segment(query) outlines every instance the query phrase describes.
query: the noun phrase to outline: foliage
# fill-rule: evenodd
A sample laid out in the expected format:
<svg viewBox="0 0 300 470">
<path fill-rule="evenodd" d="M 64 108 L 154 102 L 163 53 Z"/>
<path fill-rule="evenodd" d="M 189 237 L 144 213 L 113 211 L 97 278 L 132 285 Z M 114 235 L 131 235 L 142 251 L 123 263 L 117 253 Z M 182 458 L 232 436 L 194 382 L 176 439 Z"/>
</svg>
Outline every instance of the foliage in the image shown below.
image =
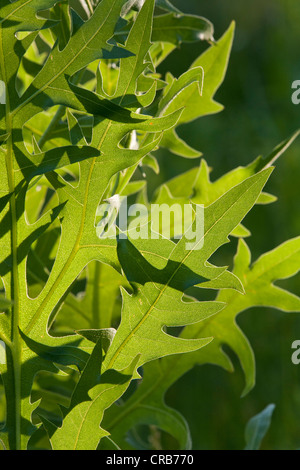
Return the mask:
<svg viewBox="0 0 300 470">
<path fill-rule="evenodd" d="M 262 441 L 270 426 L 271 422 L 272 415 L 275 408 L 275 404 L 269 404 L 265 409 L 255 416 L 251 418 L 247 424 L 245 431 L 245 436 L 247 444 L 246 445 L 245 450 L 258 450 L 260 447 Z"/>
<path fill-rule="evenodd" d="M 176 131 L 178 126 L 223 110 L 213 98 L 225 76 L 234 33 L 234 24 L 215 42 L 211 22 L 201 17 L 182 14 L 166 0 L 155 2 L 164 14 L 156 15 L 154 0 L 137 1 L 103 0 L 92 10 L 90 1 L 85 6 L 85 14 L 58 0 L 4 0 L 0 10 L 0 78 L 5 85 L 6 103 L 0 105 L 1 233 L 0 267 L 1 291 L 0 340 L 5 344 L 6 360 L 0 367 L 6 398 L 0 405 L 6 407 L 1 435 L 2 447 L 10 449 L 42 448 L 63 449 L 150 448 L 162 445 L 154 439 L 157 428 L 173 436 L 177 447 L 183 449 L 192 447 L 189 429 L 183 417 L 164 403 L 164 396 L 170 385 L 196 364 L 213 363 L 230 370 L 233 366 L 221 346 L 226 343 L 238 356 L 246 376 L 245 394 L 253 387 L 256 378 L 252 348 L 234 320 L 238 314 L 254 305 L 270 306 L 286 311 L 300 311 L 299 297 L 275 286 L 272 282 L 295 275 L 299 269 L 299 237 L 288 241 L 262 256 L 251 265 L 250 251 L 244 239 L 251 234 L 241 222 L 254 205 L 272 203 L 275 197 L 263 191 L 277 159 L 297 137 L 297 132 L 280 145 L 265 159 L 259 158 L 246 167 L 239 167 L 211 183 L 208 164 L 202 159 L 200 165 L 161 186 L 150 201 L 141 175 L 145 166 L 159 171 L 154 152 L 161 146 L 184 158 L 197 158 L 202 154 L 179 137 Z M 193 221 L 180 237 L 166 238 L 159 232 L 154 239 L 150 219 L 148 239 L 135 239 L 129 231 L 112 238 L 99 235 L 100 205 L 117 196 L 127 196 L 145 204 L 192 205 Z M 210 46 L 180 77 L 162 76 L 156 71 L 160 64 L 180 43 L 206 40 Z M 231 236 L 240 238 L 233 270 L 212 264 L 211 258 L 220 247 L 229 242 Z M 204 208 L 204 225 L 202 239 L 190 244 L 191 236 L 200 221 L 197 210 L 202 204 Z M 208 300 L 204 296 L 212 291 L 217 294 Z"/>
</svg>

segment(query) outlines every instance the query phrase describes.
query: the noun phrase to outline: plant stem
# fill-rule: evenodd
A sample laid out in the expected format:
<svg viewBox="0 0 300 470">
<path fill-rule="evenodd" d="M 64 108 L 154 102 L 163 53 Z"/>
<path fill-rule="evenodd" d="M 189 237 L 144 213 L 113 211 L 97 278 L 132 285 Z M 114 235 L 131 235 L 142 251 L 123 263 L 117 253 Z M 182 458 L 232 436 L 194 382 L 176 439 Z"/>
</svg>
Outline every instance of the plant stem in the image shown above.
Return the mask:
<svg viewBox="0 0 300 470">
<path fill-rule="evenodd" d="M 7 405 L 7 413 L 6 424 L 9 431 L 9 441 L 11 449 L 20 450 L 21 446 L 21 354 L 22 350 L 21 345 L 21 339 L 19 333 L 20 309 L 19 286 L 18 259 L 17 252 L 18 248 L 17 219 L 17 203 L 15 191 L 15 173 L 13 165 L 13 139 L 12 134 L 13 126 L 11 114 L 9 94 L 7 93 L 5 112 L 6 129 L 9 136 L 6 142 L 5 160 L 8 186 L 11 195 L 10 200 L 10 225 L 11 261 L 10 290 L 10 297 L 13 302 L 11 309 L 11 319 L 10 342 L 6 343 L 6 352 L 7 372 L 4 380 Z M 5 84 L 8 82 L 5 65 L 4 58 L 1 46 L 0 50 L 0 71 Z M 0 28 L 0 43 L 2 47 L 3 41 L 2 34 Z"/>
<path fill-rule="evenodd" d="M 7 127 L 10 131 L 10 136 L 7 142 L 7 146 L 6 163 L 9 188 L 11 194 L 10 203 L 11 227 L 11 249 L 12 255 L 11 290 L 11 297 L 13 301 L 12 312 L 11 335 L 11 343 L 9 348 L 6 348 L 7 352 L 7 372 L 9 381 L 14 393 L 13 398 L 7 396 L 7 401 L 12 403 L 10 407 L 10 415 L 9 419 L 13 422 L 13 428 L 14 435 L 10 437 L 10 442 L 13 449 L 20 450 L 21 446 L 21 339 L 19 333 L 20 310 L 18 264 L 17 253 L 18 247 L 17 224 L 17 205 L 15 191 L 15 187 L 13 163 L 13 158 L 12 135 L 11 136 L 12 125 L 8 110 L 9 104 L 7 102 L 7 120 L 6 118 Z"/>
</svg>

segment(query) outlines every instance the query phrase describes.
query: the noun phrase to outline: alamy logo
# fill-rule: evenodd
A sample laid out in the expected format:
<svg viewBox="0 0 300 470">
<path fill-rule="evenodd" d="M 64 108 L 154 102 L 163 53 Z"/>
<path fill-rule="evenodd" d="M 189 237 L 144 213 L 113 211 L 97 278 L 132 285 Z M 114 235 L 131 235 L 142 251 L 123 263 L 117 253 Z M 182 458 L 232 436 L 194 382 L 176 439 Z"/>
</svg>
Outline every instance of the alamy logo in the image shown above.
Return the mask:
<svg viewBox="0 0 300 470">
<path fill-rule="evenodd" d="M 300 102 L 300 80 L 294 80 L 292 84 L 292 89 L 296 90 L 292 93 L 291 99 L 293 104 L 298 105 Z"/>
<path fill-rule="evenodd" d="M 1 79 L 0 81 L 0 104 L 6 104 L 6 88 L 5 84 Z"/>
<path fill-rule="evenodd" d="M 295 350 L 292 355 L 291 358 L 293 364 L 298 365 L 300 362 L 300 340 L 294 340 L 292 344 L 292 349 L 296 349 Z"/>
<path fill-rule="evenodd" d="M 204 237 L 204 205 L 181 204 L 175 203 L 171 205 L 167 204 L 150 204 L 149 207 L 143 204 L 133 204 L 128 206 L 126 196 L 120 196 L 117 194 L 110 198 L 103 204 L 99 205 L 96 216 L 96 233 L 99 238 L 118 238 L 145 239 L 155 239 L 164 238 L 177 240 L 182 238 L 183 234 L 186 241 L 184 246 L 188 250 L 198 250 L 203 247 Z"/>
</svg>

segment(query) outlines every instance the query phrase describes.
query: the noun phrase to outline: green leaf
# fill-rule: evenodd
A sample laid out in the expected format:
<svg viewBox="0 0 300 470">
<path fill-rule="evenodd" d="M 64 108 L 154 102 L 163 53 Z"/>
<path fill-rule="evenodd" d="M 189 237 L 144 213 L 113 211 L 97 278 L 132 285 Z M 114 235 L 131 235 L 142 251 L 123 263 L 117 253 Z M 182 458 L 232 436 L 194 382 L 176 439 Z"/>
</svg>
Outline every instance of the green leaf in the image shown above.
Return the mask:
<svg viewBox="0 0 300 470">
<path fill-rule="evenodd" d="M 261 412 L 255 416 L 250 419 L 246 427 L 245 433 L 246 445 L 245 450 L 257 450 L 261 447 L 261 443 L 267 432 L 270 426 L 271 422 L 272 415 L 275 408 L 275 404 L 270 404 Z"/>
<path fill-rule="evenodd" d="M 156 0 L 156 5 L 160 8 L 164 10 L 176 13 L 180 13 L 180 12 L 177 8 L 173 6 L 169 0 Z"/>
<path fill-rule="evenodd" d="M 228 370 L 233 370 L 229 357 L 222 351 L 222 345 L 227 344 L 238 356 L 244 371 L 246 382 L 243 395 L 249 392 L 255 383 L 255 365 L 253 352 L 247 339 L 236 323 L 235 318 L 241 312 L 254 306 L 268 306 L 285 311 L 300 311 L 300 298 L 272 284 L 279 279 L 284 279 L 294 275 L 299 271 L 299 252 L 300 242 L 299 237 L 288 241 L 271 251 L 263 255 L 254 263 L 250 265 L 250 252 L 244 240 L 240 240 L 233 271 L 238 276 L 242 277 L 245 290 L 244 294 L 228 289 L 221 290 L 216 300 L 226 302 L 226 307 L 217 314 L 198 324 L 186 326 L 180 334 L 181 338 L 200 338 L 210 335 L 214 337 L 213 341 L 204 348 L 188 354 L 165 357 L 144 366 L 144 377 L 145 383 L 152 383 L 151 388 L 141 386 L 123 406 L 122 413 L 117 414 L 115 408 L 110 409 L 104 420 L 116 441 L 121 444 L 124 438 L 124 429 L 129 425 L 131 413 L 135 416 L 136 420 L 143 422 L 144 410 L 149 402 L 155 408 L 160 409 L 166 392 L 169 387 L 196 364 L 214 363 Z M 263 437 L 273 409 L 270 405 L 263 414 L 253 421 L 249 429 L 249 442 L 253 438 L 255 447 L 260 442 L 255 440 Z M 166 429 L 168 419 L 161 420 L 160 427 L 175 436 L 175 434 Z M 195 289 L 189 293 L 197 298 L 198 294 Z M 149 422 L 155 423 L 155 418 L 149 418 Z M 109 422 L 113 423 L 110 430 Z"/>
<path fill-rule="evenodd" d="M 132 374 L 136 366 L 136 358 L 129 367 L 119 372 L 113 370 L 109 370 L 102 374 L 100 383 L 89 390 L 89 401 L 84 401 L 76 405 L 65 417 L 62 427 L 57 429 L 51 437 L 52 446 L 54 450 L 95 450 L 100 440 L 109 434 L 104 430 L 99 427 L 105 408 L 106 409 L 113 403 L 125 392 L 132 378 Z"/>
<path fill-rule="evenodd" d="M 135 110 L 141 106 L 140 101 L 141 97 L 137 96 L 137 81 L 144 73 L 150 62 L 146 57 L 148 53 L 151 43 L 152 20 L 155 1 L 153 0 L 146 1 L 138 14 L 126 40 L 125 47 L 133 53 L 132 57 L 121 60 L 118 82 L 114 96 L 118 98 L 118 102 L 127 108 L 130 108 Z M 153 82 L 153 80 L 149 87 L 150 88 Z"/>
<path fill-rule="evenodd" d="M 198 173 L 194 181 L 193 186 L 194 194 L 192 200 L 196 203 L 210 204 L 213 201 L 222 195 L 226 191 L 234 185 L 237 184 L 247 177 L 252 175 L 265 168 L 267 168 L 274 164 L 277 160 L 291 145 L 299 134 L 298 130 L 289 138 L 277 146 L 275 148 L 270 154 L 263 158 L 259 156 L 251 163 L 244 167 L 238 167 L 220 177 L 217 181 L 211 182 L 209 175 L 211 171 L 206 162 L 202 159 Z M 274 197 L 265 193 L 261 193 L 257 201 L 257 204 L 264 204 L 274 201 Z"/>
<path fill-rule="evenodd" d="M 169 43 L 178 46 L 183 42 L 192 43 L 199 41 L 199 40 L 214 41 L 213 35 L 214 31 L 212 23 L 205 18 L 195 15 L 182 14 L 179 10 L 175 9 L 170 13 L 157 16 L 154 16 L 153 20 L 152 37 L 151 36 L 152 42 L 158 42 Z M 115 33 L 115 38 L 124 38 L 124 36 L 128 30 L 130 23 L 125 25 Z M 164 1 L 160 3 L 168 6 L 166 2 Z M 165 8 L 168 12 L 172 10 Z M 144 2 L 144 6 L 147 2 L 147 1 Z"/>
<path fill-rule="evenodd" d="M 235 260 L 235 266 L 233 272 L 240 277 L 243 268 L 243 282 L 246 294 L 242 296 L 236 296 L 230 292 L 223 292 L 218 295 L 218 300 L 226 301 L 227 305 L 223 312 L 222 318 L 215 319 L 217 328 L 222 334 L 222 341 L 219 333 L 215 337 L 213 352 L 216 358 L 224 353 L 219 349 L 220 343 L 226 343 L 233 349 L 240 359 L 245 375 L 246 383 L 243 395 L 249 392 L 255 383 L 255 366 L 253 353 L 250 344 L 236 324 L 235 319 L 237 314 L 251 307 L 258 306 L 267 306 L 285 311 L 300 311 L 300 298 L 274 285 L 274 281 L 295 275 L 299 270 L 299 238 L 295 238 L 284 243 L 259 258 L 250 267 L 250 252 L 245 241 L 240 240 Z M 214 329 L 214 321 L 208 326 L 207 335 Z"/>
<path fill-rule="evenodd" d="M 123 276 L 111 267 L 105 264 L 95 261 L 88 264 L 86 269 L 87 275 L 87 280 L 86 289 L 84 295 L 76 295 L 69 293 L 64 302 L 55 320 L 54 328 L 55 334 L 71 334 L 75 330 L 85 330 L 107 328 L 119 317 L 119 312 L 121 299 L 119 299 L 119 290 L 120 286 L 130 289 L 129 284 Z"/>
<path fill-rule="evenodd" d="M 192 445 L 189 427 L 180 413 L 165 404 L 163 393 L 161 391 L 160 386 L 167 388 L 170 386 L 170 377 L 174 372 L 173 368 L 164 369 L 165 359 L 150 362 L 143 367 L 143 380 L 136 390 L 129 399 L 119 405 L 114 405 L 107 410 L 102 423 L 103 427 L 109 431 L 114 442 L 118 444 L 122 449 L 134 449 L 128 442 L 127 435 L 128 430 L 139 425 L 154 425 L 174 437 L 178 443 L 178 449 L 190 449 Z"/>
<path fill-rule="evenodd" d="M 103 0 L 88 20 L 83 22 L 72 13 L 70 18 L 64 3 L 60 24 L 37 17 L 38 10 L 53 7 L 56 2 L 29 0 L 25 3 L 20 1 L 1 5 L 0 39 L 3 46 L 0 52 L 0 78 L 6 86 L 6 104 L 0 106 L 1 152 L 0 166 L 1 182 L 1 231 L 0 274 L 4 289 L 3 297 L 10 303 L 6 313 L 0 316 L 0 339 L 6 344 L 7 360 L 0 367 L 6 394 L 12 397 L 7 403 L 7 420 L 5 428 L 11 449 L 25 449 L 36 427 L 32 420 L 32 414 L 37 405 L 30 398 L 33 382 L 40 371 L 57 372 L 55 364 L 76 365 L 82 370 L 93 347 L 90 341 L 82 337 L 79 343 L 74 346 L 74 335 L 54 338 L 56 316 L 64 303 L 56 333 L 63 329 L 70 335 L 75 329 L 110 328 L 110 321 L 118 319 L 113 300 L 119 285 L 129 285 L 121 274 L 112 275 L 108 268 L 102 268 L 104 275 L 109 273 L 114 284 L 102 299 L 110 306 L 103 317 L 97 301 L 101 297 L 90 298 L 99 287 L 99 277 L 90 263 L 100 261 L 120 271 L 116 240 L 98 239 L 95 223 L 97 209 L 102 200 L 113 194 L 107 194 L 115 177 L 133 166 L 133 171 L 142 159 L 157 147 L 164 131 L 173 127 L 179 119 L 182 110 L 160 117 L 134 112 L 140 105 L 139 98 L 145 107 L 155 96 L 155 79 L 150 79 L 151 85 L 142 90 L 145 95 L 140 97 L 139 80 L 151 63 L 149 58 L 152 18 L 154 4 L 152 0 L 147 1 L 134 22 L 127 41 L 133 52 L 127 50 L 110 41 L 115 32 L 124 0 Z M 101 58 L 108 60 L 121 59 L 119 66 L 122 79 L 113 98 L 97 93 L 97 65 L 93 62 Z M 90 310 L 85 323 L 70 324 L 64 307 L 74 311 L 81 305 L 72 291 L 77 284 L 76 280 L 88 265 L 94 288 L 87 292 L 89 297 L 83 304 Z M 123 143 L 127 136 L 139 132 L 154 135 L 149 141 L 134 148 L 124 147 Z M 42 30 L 48 56 L 35 57 L 37 34 Z M 33 73 L 31 61 L 38 65 L 39 70 L 33 80 L 24 68 L 19 72 L 21 62 Z M 55 43 L 47 29 L 54 26 L 53 36 L 67 32 L 64 38 Z M 130 171 L 125 180 L 121 177 L 124 191 L 130 179 Z M 51 14 L 48 10 L 45 15 L 60 15 L 57 4 Z M 17 92 L 16 86 L 17 78 L 24 81 Z M 139 47 L 136 40 L 143 34 L 143 45 Z M 65 106 L 80 112 L 72 113 Z M 110 342 L 103 347 L 105 352 Z M 23 61 L 24 55 L 30 62 Z"/>
<path fill-rule="evenodd" d="M 247 179 L 230 190 L 206 209 L 205 214 L 204 245 L 201 250 L 188 252 L 182 249 L 183 237 L 173 249 L 169 257 L 159 263 L 160 269 L 151 267 L 139 257 L 137 252 L 130 257 L 129 247 L 126 257 L 126 264 L 123 268 L 127 277 L 135 287 L 135 295 L 125 297 L 120 326 L 104 362 L 103 368 L 109 360 L 109 367 L 121 367 L 135 351 L 133 340 L 139 339 L 142 364 L 154 359 L 156 354 L 156 342 L 162 335 L 161 329 L 163 325 L 174 326 L 186 325 L 179 337 L 173 339 L 172 356 L 166 349 L 161 360 L 144 365 L 144 379 L 146 384 L 152 383 L 151 387 L 142 385 L 128 402 L 126 401 L 120 413 L 113 408 L 107 412 L 104 421 L 118 445 L 124 446 L 124 430 L 133 424 L 131 417 L 134 416 L 137 422 L 155 424 L 173 435 L 180 443 L 181 447 L 188 446 L 189 436 L 183 420 L 175 411 L 164 406 L 164 395 L 168 387 L 196 363 L 213 362 L 224 366 L 214 351 L 219 351 L 219 343 L 216 339 L 216 332 L 219 331 L 224 343 L 224 331 L 209 327 L 218 323 L 223 311 L 227 309 L 226 305 L 213 315 L 205 315 L 201 318 L 185 320 L 181 293 L 194 284 L 194 299 L 186 303 L 191 315 L 193 308 L 203 306 L 208 302 L 195 302 L 196 292 L 206 287 L 219 288 L 233 287 L 233 280 L 228 271 L 208 265 L 206 261 L 217 248 L 228 241 L 227 237 L 255 202 L 270 173 L 268 169 Z M 179 345 L 182 340 L 203 339 L 214 338 L 205 348 L 198 348 L 187 354 L 180 354 Z M 188 269 L 194 269 L 194 279 L 192 283 L 185 282 L 185 274 Z M 181 423 L 181 440 L 175 431 L 170 431 L 176 420 Z M 149 255 L 151 245 L 148 240 L 146 249 L 145 243 L 139 242 L 139 249 Z M 181 301 L 180 320 L 176 322 L 177 302 Z M 173 323 L 167 323 L 167 306 L 172 312 L 170 318 Z M 184 257 L 183 273 L 180 272 L 180 255 Z M 236 292 L 236 296 L 243 297 L 238 291 L 238 283 L 231 292 Z M 151 317 L 157 310 L 159 314 L 150 325 Z M 171 261 L 176 261 L 179 265 L 171 269 Z M 145 337 L 145 352 L 141 348 Z M 166 272 L 167 279 L 160 281 Z M 123 311 L 129 301 L 129 308 Z M 176 292 L 169 287 L 174 285 Z M 174 346 L 177 341 L 177 352 Z M 198 279 L 196 273 L 202 275 Z M 211 353 L 205 354 L 209 348 Z M 151 350 L 148 349 L 151 340 Z M 227 288 L 221 292 L 227 292 Z M 150 402 L 151 408 L 147 408 Z"/>
<path fill-rule="evenodd" d="M 73 346 L 71 342 L 66 346 L 62 345 L 54 346 L 47 346 L 36 342 L 27 337 L 20 331 L 21 336 L 28 347 L 39 356 L 49 361 L 66 366 L 71 365 L 76 365 L 80 371 L 83 369 L 88 359 L 89 355 L 84 351 L 77 347 L 80 341 L 76 340 L 73 341 Z M 55 344 L 55 341 L 52 343 Z"/>
<path fill-rule="evenodd" d="M 246 166 L 240 166 L 226 173 L 216 180 L 212 182 L 210 177 L 211 169 L 205 160 L 201 159 L 199 168 L 195 167 L 187 172 L 183 173 L 167 182 L 156 190 L 152 203 L 168 203 L 170 204 L 179 203 L 183 206 L 190 201 L 207 206 L 215 201 L 233 186 L 241 182 L 246 178 L 255 174 L 264 168 L 268 168 L 272 162 L 275 163 L 280 156 L 285 152 L 299 135 L 298 130 L 287 139 L 273 149 L 271 153 L 263 158 L 259 156 L 252 162 Z M 261 192 L 255 204 L 268 204 L 277 200 L 276 197 L 265 192 Z M 238 237 L 247 237 L 251 235 L 247 228 L 241 224 L 232 231 L 231 235 Z"/>
<path fill-rule="evenodd" d="M 134 449 L 140 446 L 134 436 L 139 427 L 158 428 L 172 436 L 180 449 L 191 448 L 190 430 L 184 418 L 165 403 L 165 391 L 194 364 L 213 363 L 231 369 L 231 363 L 221 348 L 224 343 L 238 355 L 246 377 L 246 392 L 254 385 L 254 360 L 251 347 L 234 320 L 239 313 L 255 305 L 266 305 L 286 311 L 299 311 L 299 298 L 276 285 L 275 281 L 294 275 L 299 269 L 299 238 L 290 240 L 262 256 L 251 266 L 249 249 L 243 240 L 239 241 L 233 272 L 228 267 L 212 265 L 211 256 L 233 236 L 244 237 L 251 235 L 241 222 L 255 203 L 271 203 L 275 197 L 262 191 L 276 160 L 298 136 L 298 131 L 283 142 L 265 159 L 259 158 L 246 167 L 238 167 L 214 181 L 210 181 L 210 169 L 205 162 L 161 186 L 149 203 L 145 167 L 160 173 L 154 152 L 161 146 L 190 159 L 201 154 L 176 134 L 175 127 L 223 109 L 213 98 L 225 76 L 234 30 L 233 24 L 215 45 L 209 48 L 177 79 L 168 72 L 164 78 L 155 69 L 182 42 L 213 41 L 213 25 L 203 17 L 181 14 L 169 0 L 75 2 L 73 10 L 67 1 L 47 0 L 2 0 L 0 10 L 0 73 L 1 87 L 0 120 L 0 367 L 1 447 L 13 450 L 37 448 L 70 449 Z M 116 227 L 116 236 L 106 237 L 105 225 L 115 223 L 115 213 L 122 196 L 144 203 L 150 214 L 136 221 L 130 206 L 129 227 Z M 169 218 L 174 203 L 182 213 L 189 209 L 188 223 L 182 224 L 182 217 Z M 156 202 L 169 210 L 160 221 L 151 209 Z M 154 17 L 155 6 L 169 13 Z M 216 298 L 208 301 L 211 290 L 217 290 Z"/>
<path fill-rule="evenodd" d="M 9 309 L 12 304 L 12 302 L 4 297 L 5 296 L 0 295 L 0 309 L 3 310 L 3 311 Z"/>
<path fill-rule="evenodd" d="M 102 328 L 104 329 L 82 330 L 77 330 L 77 334 L 79 334 L 94 343 L 97 343 L 100 338 L 101 342 L 101 343 L 104 353 L 106 353 L 110 346 L 112 342 L 116 332 L 117 331 L 113 328 Z"/>
<path fill-rule="evenodd" d="M 176 90 L 178 84 L 181 81 L 195 70 L 200 69 L 204 72 L 201 81 L 197 84 L 191 84 L 184 92 L 180 92 L 179 97 L 180 105 L 186 107 L 178 124 L 183 124 L 207 115 L 213 114 L 222 110 L 223 106 L 213 100 L 214 96 L 224 79 L 227 67 L 233 39 L 235 25 L 232 23 L 224 35 L 193 62 L 188 72 L 178 79 L 168 75 L 168 86 L 166 90 L 166 97 L 163 98 L 163 102 L 169 94 Z M 161 145 L 168 148 L 174 153 L 187 158 L 194 158 L 200 155 L 200 152 L 192 148 L 181 139 L 174 130 L 165 133 Z"/>
<path fill-rule="evenodd" d="M 129 359 L 135 356 L 137 351 L 141 354 L 139 365 L 162 356 L 199 349 L 210 341 L 210 335 L 205 335 L 197 340 L 193 339 L 185 340 L 173 337 L 162 331 L 164 326 L 180 326 L 197 323 L 223 309 L 223 304 L 211 302 L 182 302 L 182 294 L 186 289 L 195 285 L 203 287 L 218 286 L 219 279 L 234 282 L 225 268 L 218 268 L 208 264 L 207 261 L 216 249 L 228 241 L 228 236 L 253 205 L 270 174 L 270 169 L 266 169 L 233 188 L 205 210 L 204 217 L 205 224 L 202 238 L 191 243 L 192 248 L 187 251 L 188 231 L 173 248 L 162 270 L 150 265 L 126 239 L 120 239 L 118 243 L 118 253 L 120 261 L 127 278 L 133 286 L 135 292 L 132 296 L 123 291 L 123 306 L 121 323 L 103 363 L 104 370 L 112 368 L 119 370 L 127 366 Z M 139 250 L 150 251 L 154 243 L 141 240 Z M 196 216 L 193 227 L 200 222 Z M 201 250 L 194 249 L 201 245 Z"/>
<path fill-rule="evenodd" d="M 242 295 L 231 290 L 223 290 L 217 296 L 216 300 L 226 302 L 226 306 L 223 310 L 208 321 L 204 321 L 201 327 L 193 326 L 186 327 L 181 334 L 182 338 L 200 337 L 210 335 L 215 338 L 206 348 L 196 353 L 181 358 L 176 367 L 180 370 L 180 363 L 183 370 L 188 370 L 195 364 L 214 363 L 228 370 L 233 370 L 230 359 L 220 346 L 227 344 L 238 356 L 245 375 L 245 384 L 243 395 L 249 392 L 255 384 L 255 363 L 252 349 L 246 337 L 236 323 L 236 316 L 243 311 L 255 306 L 267 306 L 285 311 L 300 311 L 300 298 L 272 284 L 274 281 L 295 275 L 299 270 L 299 238 L 295 238 L 284 243 L 273 250 L 263 255 L 250 267 L 250 252 L 244 240 L 239 241 L 233 273 L 243 278 L 245 293 Z M 197 296 L 195 290 L 193 294 Z"/>
<path fill-rule="evenodd" d="M 16 172 L 21 172 L 24 177 L 28 180 L 32 179 L 35 176 L 42 175 L 52 171 L 66 166 L 70 164 L 84 160 L 88 158 L 99 156 L 100 151 L 89 146 L 80 147 L 74 146 L 69 146 L 67 147 L 61 147 L 58 149 L 52 149 L 45 152 L 32 155 L 23 153 L 20 157 L 16 157 L 17 161 L 17 165 Z"/>
<path fill-rule="evenodd" d="M 223 107 L 212 99 L 224 80 L 227 68 L 233 40 L 235 28 L 235 24 L 233 21 L 228 29 L 216 43 L 209 48 L 192 63 L 191 68 L 196 67 L 202 67 L 204 71 L 204 83 L 203 94 L 201 104 L 201 108 L 195 105 L 195 113 L 199 118 L 199 110 L 202 116 L 203 115 L 211 114 L 220 111 Z"/>
<path fill-rule="evenodd" d="M 206 19 L 198 16 L 179 14 L 181 13 L 174 14 L 170 13 L 170 14 L 161 15 L 154 18 L 152 38 L 152 41 L 165 42 L 169 42 L 178 45 L 182 42 L 195 42 L 201 40 L 213 41 L 213 25 Z"/>
<path fill-rule="evenodd" d="M 122 10 L 122 16 L 124 16 L 128 14 L 131 8 L 134 8 L 140 10 L 145 2 L 145 0 L 128 0 L 126 4 L 124 6 Z M 178 9 L 173 6 L 169 0 L 155 0 L 155 2 L 156 6 L 162 9 L 167 11 L 177 13 L 181 13 Z"/>
<path fill-rule="evenodd" d="M 74 104 L 74 97 L 70 103 L 66 103 L 70 94 L 65 92 L 68 88 L 68 77 L 70 77 L 94 60 L 98 59 L 107 53 L 111 53 L 115 56 L 113 46 L 109 46 L 107 42 L 113 35 L 116 22 L 119 17 L 120 8 L 124 0 L 104 0 L 96 9 L 94 15 L 73 35 L 64 49 L 60 50 L 55 46 L 43 68 L 33 81 L 22 97 L 19 99 L 13 112 L 17 123 L 21 126 L 35 113 L 39 110 L 52 105 L 58 104 Z M 118 48 L 118 57 L 123 52 Z M 79 94 L 78 101 L 81 99 Z M 75 54 L 71 51 L 77 51 Z"/>
<path fill-rule="evenodd" d="M 69 40 L 71 35 L 72 25 L 69 7 L 68 3 L 59 2 L 61 3 L 55 5 L 53 9 L 53 15 L 51 15 L 51 19 L 58 21 L 58 25 L 51 29 L 58 38 L 59 44 L 59 50 L 63 49 L 67 44 Z"/>
</svg>

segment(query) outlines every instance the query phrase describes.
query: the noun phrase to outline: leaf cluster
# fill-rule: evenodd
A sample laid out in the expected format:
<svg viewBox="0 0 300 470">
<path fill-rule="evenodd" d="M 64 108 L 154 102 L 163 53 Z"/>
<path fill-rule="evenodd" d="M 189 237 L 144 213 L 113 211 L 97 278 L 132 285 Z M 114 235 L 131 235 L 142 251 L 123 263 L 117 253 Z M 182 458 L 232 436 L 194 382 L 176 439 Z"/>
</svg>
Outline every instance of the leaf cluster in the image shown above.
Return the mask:
<svg viewBox="0 0 300 470">
<path fill-rule="evenodd" d="M 235 320 L 239 313 L 253 306 L 269 306 L 285 311 L 300 311 L 300 299 L 275 285 L 275 281 L 295 275 L 299 269 L 300 238 L 290 239 L 252 263 L 246 240 L 251 232 L 241 223 L 254 204 L 271 204 L 276 198 L 263 190 L 278 158 L 298 136 L 297 132 L 265 158 L 258 158 L 247 166 L 234 169 L 216 181 L 210 180 L 210 169 L 204 158 L 191 170 L 163 184 L 149 201 L 144 168 L 159 172 L 155 151 L 160 147 L 184 158 L 197 158 L 202 154 L 178 136 L 177 127 L 222 110 L 214 97 L 225 76 L 234 34 L 234 22 L 216 42 L 212 23 L 205 18 L 181 13 L 167 0 L 106 0 L 70 5 L 68 1 L 46 0 L 2 0 L 0 11 L 0 79 L 4 84 L 5 98 L 0 110 L 0 337 L 7 357 L 0 364 L 5 399 L 0 398 L 0 407 L 5 407 L 1 437 L 3 447 L 9 449 L 46 448 L 65 450 L 158 448 L 157 431 L 171 435 L 179 449 L 192 447 L 189 428 L 183 416 L 166 405 L 164 398 L 167 388 L 196 364 L 213 363 L 232 371 L 232 365 L 222 348 L 225 343 L 237 354 L 245 374 L 245 394 L 255 384 L 255 364 L 251 346 Z M 99 228 L 107 224 L 98 211 L 106 202 L 108 211 L 115 196 L 125 196 L 150 208 L 152 204 L 191 206 L 193 210 L 190 226 L 181 231 L 178 240 L 178 219 L 169 224 L 174 236 L 165 239 L 160 225 L 154 231 L 151 219 L 147 221 L 148 239 L 134 238 L 130 231 L 106 238 Z M 182 42 L 192 43 L 199 40 L 207 42 L 207 48 L 180 77 L 159 74 L 159 65 Z M 233 269 L 213 264 L 210 259 L 219 248 L 234 238 L 239 238 Z M 197 207 L 203 208 L 204 224 L 202 238 L 190 244 L 191 236 L 201 222 Z M 214 292 L 210 300 L 205 300 L 206 292 Z"/>
</svg>

